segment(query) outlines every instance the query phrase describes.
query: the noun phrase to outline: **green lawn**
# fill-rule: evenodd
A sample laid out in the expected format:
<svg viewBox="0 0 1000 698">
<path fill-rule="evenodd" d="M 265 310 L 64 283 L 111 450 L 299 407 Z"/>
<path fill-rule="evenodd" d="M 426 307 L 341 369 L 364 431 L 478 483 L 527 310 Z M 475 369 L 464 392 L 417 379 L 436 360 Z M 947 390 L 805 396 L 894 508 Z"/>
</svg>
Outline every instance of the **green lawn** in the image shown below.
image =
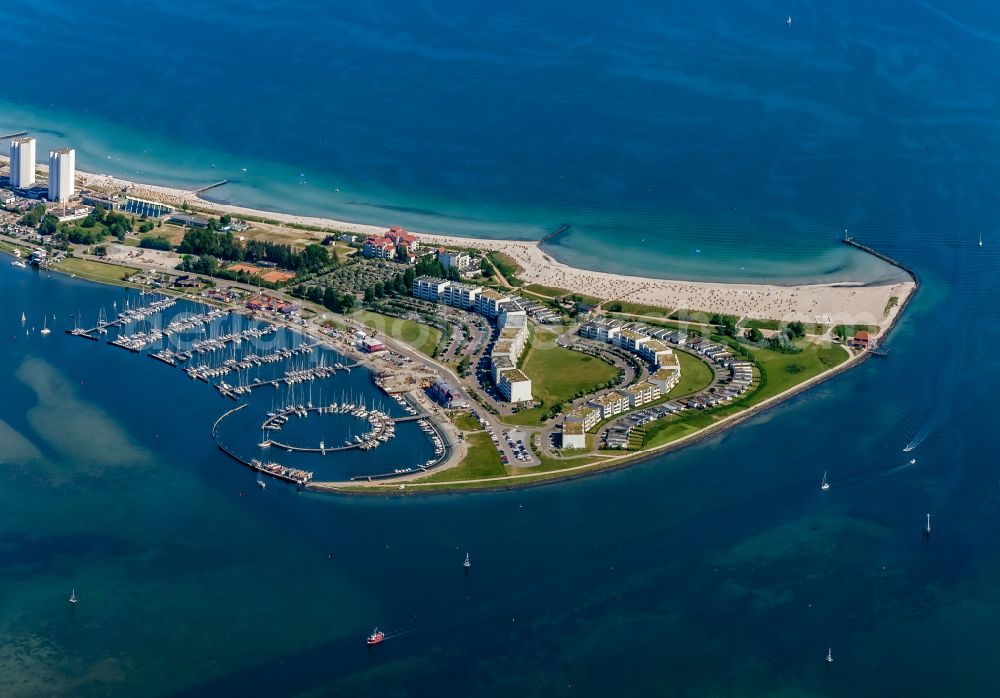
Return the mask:
<svg viewBox="0 0 1000 698">
<path fill-rule="evenodd" d="M 532 380 L 532 395 L 543 402 L 542 407 L 522 411 L 504 418 L 507 423 L 530 426 L 539 424 L 541 416 L 553 405 L 565 402 L 579 392 L 589 393 L 618 376 L 618 369 L 601 359 L 576 351 L 556 346 L 554 342 L 556 334 L 539 329 L 535 333 L 530 350 L 521 368 Z"/>
<path fill-rule="evenodd" d="M 704 361 L 698 357 L 685 351 L 675 350 L 681 369 L 681 378 L 678 383 L 666 396 L 671 399 L 690 395 L 705 389 L 712 382 L 714 375 L 712 368 Z"/>
<path fill-rule="evenodd" d="M 464 431 L 477 431 L 482 429 L 482 427 L 478 421 L 471 414 L 464 412 L 452 416 L 452 422 L 460 429 Z"/>
<path fill-rule="evenodd" d="M 523 290 L 529 291 L 536 294 L 546 296 L 550 298 L 555 298 L 571 294 L 568 290 L 556 287 L 547 286 L 538 284 L 531 284 L 523 287 Z"/>
<path fill-rule="evenodd" d="M 742 323 L 741 327 L 749 329 L 754 328 L 762 330 L 777 330 L 787 326 L 787 322 L 771 319 L 747 319 Z M 812 323 L 804 323 L 805 330 L 806 334 L 821 335 L 825 333 L 828 326 Z"/>
<path fill-rule="evenodd" d="M 814 343 L 807 340 L 799 340 L 798 344 L 804 351 L 794 354 L 785 354 L 764 349 L 753 349 L 760 376 L 759 384 L 743 397 L 731 403 L 705 411 L 689 410 L 651 423 L 646 427 L 647 433 L 643 447 L 647 448 L 664 445 L 742 410 L 753 406 L 842 363 L 848 358 L 848 353 L 842 346 L 829 343 Z"/>
<path fill-rule="evenodd" d="M 797 345 L 803 348 L 802 352 L 794 354 L 786 354 L 764 349 L 754 349 L 753 353 L 757 364 L 761 371 L 761 386 L 749 398 L 754 404 L 785 391 L 797 384 L 815 376 L 844 362 L 849 356 L 845 348 L 840 345 L 826 342 L 814 343 L 807 340 L 798 340 Z"/>
<path fill-rule="evenodd" d="M 469 449 L 466 456 L 458 466 L 421 478 L 418 482 L 448 482 L 458 480 L 499 477 L 508 474 L 507 468 L 501 463 L 498 451 L 492 443 L 488 435 L 484 433 L 471 434 L 466 439 Z"/>
<path fill-rule="evenodd" d="M 76 258 L 67 258 L 48 267 L 67 274 L 74 274 L 79 277 L 104 283 L 121 284 L 124 279 L 138 272 L 138 270 L 133 268 L 119 265 Z"/>
<path fill-rule="evenodd" d="M 596 306 L 603 302 L 602 299 L 584 294 L 576 293 L 566 289 L 538 284 L 532 284 L 522 287 L 521 291 L 528 291 L 532 293 L 550 298 L 570 297 L 578 299 L 586 304 Z"/>
<path fill-rule="evenodd" d="M 667 318 L 671 313 L 671 310 L 663 307 L 624 301 L 612 301 L 607 303 L 603 306 L 606 311 L 611 312 L 618 312 L 633 315 Z"/>
<path fill-rule="evenodd" d="M 366 310 L 362 310 L 352 313 L 351 317 L 382 334 L 405 342 L 430 357 L 441 341 L 441 331 L 437 328 L 410 320 L 397 318 Z"/>
</svg>

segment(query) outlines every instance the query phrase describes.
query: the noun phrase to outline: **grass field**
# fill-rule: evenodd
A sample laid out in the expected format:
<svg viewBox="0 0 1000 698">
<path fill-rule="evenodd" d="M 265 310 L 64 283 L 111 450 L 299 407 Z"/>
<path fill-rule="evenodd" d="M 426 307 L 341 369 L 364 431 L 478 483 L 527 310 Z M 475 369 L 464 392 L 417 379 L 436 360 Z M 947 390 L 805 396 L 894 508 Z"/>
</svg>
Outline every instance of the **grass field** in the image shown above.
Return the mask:
<svg viewBox="0 0 1000 698">
<path fill-rule="evenodd" d="M 591 296 L 585 294 L 575 293 L 566 289 L 536 284 L 530 284 L 521 289 L 543 296 L 550 298 L 557 298 L 567 296 L 577 298 L 586 304 L 596 306 L 603 302 L 601 299 Z"/>
<path fill-rule="evenodd" d="M 624 301 L 612 301 L 604 304 L 604 309 L 610 312 L 619 312 L 632 315 L 666 318 L 671 314 L 671 310 L 663 307 L 636 303 Z"/>
<path fill-rule="evenodd" d="M 847 351 L 839 345 L 827 343 L 814 343 L 807 340 L 799 340 L 798 344 L 804 351 L 794 354 L 787 354 L 756 348 L 753 353 L 760 372 L 760 383 L 743 397 L 731 403 L 705 411 L 689 410 L 649 424 L 643 447 L 649 448 L 663 445 L 706 427 L 723 418 L 758 404 L 842 363 L 848 358 Z"/>
<path fill-rule="evenodd" d="M 764 349 L 753 349 L 754 357 L 758 366 L 761 370 L 761 386 L 748 397 L 751 405 L 778 394 L 847 360 L 848 354 L 845 348 L 839 345 L 830 343 L 816 343 L 800 339 L 796 344 L 804 349 L 801 353 L 786 354 Z"/>
<path fill-rule="evenodd" d="M 508 474 L 508 470 L 501 462 L 498 452 L 490 440 L 488 435 L 484 433 L 477 433 L 467 437 L 466 441 L 469 447 L 467 455 L 459 465 L 419 480 L 419 482 L 448 482 L 458 480 L 499 477 Z"/>
<path fill-rule="evenodd" d="M 754 328 L 762 330 L 777 330 L 787 326 L 789 324 L 778 320 L 768 319 L 746 319 L 741 325 L 741 327 L 748 328 Z M 806 334 L 821 335 L 825 333 L 828 327 L 824 325 L 812 323 L 804 323 Z"/>
<path fill-rule="evenodd" d="M 674 352 L 678 357 L 681 369 L 681 378 L 678 383 L 666 396 L 671 399 L 690 395 L 700 391 L 708 386 L 713 381 L 714 373 L 707 363 L 690 353 L 678 350 Z"/>
<path fill-rule="evenodd" d="M 511 286 L 519 286 L 523 284 L 517 277 L 523 270 L 517 262 L 509 256 L 500 252 L 491 251 L 486 254 L 487 258 L 497 270 L 506 280 Z"/>
<path fill-rule="evenodd" d="M 354 312 L 351 317 L 382 334 L 405 342 L 430 357 L 441 341 L 441 331 L 437 328 L 410 320 L 397 318 L 366 310 Z"/>
<path fill-rule="evenodd" d="M 466 412 L 462 412 L 451 417 L 453 423 L 460 429 L 464 431 L 477 431 L 482 429 L 482 427 L 478 421 L 470 414 Z"/>
<path fill-rule="evenodd" d="M 79 277 L 104 283 L 121 284 L 124 278 L 135 274 L 138 270 L 130 267 L 76 258 L 67 258 L 48 268 L 68 274 L 74 274 Z"/>
<path fill-rule="evenodd" d="M 526 290 L 536 294 L 542 295 L 551 298 L 555 298 L 571 294 L 568 290 L 556 287 L 547 286 L 539 284 L 531 284 L 523 287 L 522 290 Z"/>
<path fill-rule="evenodd" d="M 579 392 L 590 392 L 618 376 L 617 368 L 602 360 L 582 353 L 554 345 L 555 334 L 541 330 L 536 330 L 530 351 L 522 364 L 522 369 L 532 380 L 532 395 L 543 402 L 542 407 L 522 411 L 504 418 L 507 423 L 530 426 L 539 424 L 542 415 L 552 406 L 566 401 Z"/>
</svg>

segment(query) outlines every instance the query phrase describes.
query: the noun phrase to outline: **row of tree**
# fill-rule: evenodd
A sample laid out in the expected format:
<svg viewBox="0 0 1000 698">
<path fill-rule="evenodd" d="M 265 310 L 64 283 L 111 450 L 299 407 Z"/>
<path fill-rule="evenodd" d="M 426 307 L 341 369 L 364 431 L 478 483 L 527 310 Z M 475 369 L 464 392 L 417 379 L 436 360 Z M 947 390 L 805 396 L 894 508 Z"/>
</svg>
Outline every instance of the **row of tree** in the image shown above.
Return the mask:
<svg viewBox="0 0 1000 698">
<path fill-rule="evenodd" d="M 219 232 L 213 227 L 202 229 L 191 229 L 186 232 L 178 250 L 181 254 L 196 255 L 210 255 L 218 259 L 239 262 L 267 262 L 301 274 L 311 273 L 340 264 L 335 252 L 331 254 L 323 245 L 313 243 L 300 250 L 296 250 L 289 245 L 253 239 L 244 243 L 235 238 L 231 231 Z"/>
<path fill-rule="evenodd" d="M 344 314 L 352 312 L 356 306 L 356 297 L 351 293 L 339 293 L 330 287 L 314 286 L 310 286 L 304 289 L 303 295 L 307 300 L 321 305 L 334 312 Z"/>
</svg>

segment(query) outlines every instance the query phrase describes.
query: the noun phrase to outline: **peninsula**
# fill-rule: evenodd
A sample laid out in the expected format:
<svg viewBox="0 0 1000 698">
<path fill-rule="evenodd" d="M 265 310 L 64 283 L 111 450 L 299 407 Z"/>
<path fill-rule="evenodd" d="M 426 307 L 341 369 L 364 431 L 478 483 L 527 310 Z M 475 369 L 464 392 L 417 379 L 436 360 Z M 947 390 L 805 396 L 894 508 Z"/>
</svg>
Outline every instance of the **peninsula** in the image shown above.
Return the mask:
<svg viewBox="0 0 1000 698">
<path fill-rule="evenodd" d="M 538 242 L 455 237 L 242 208 L 205 201 L 196 190 L 186 191 L 86 173 L 75 173 L 74 192 L 57 204 L 38 204 L 22 186 L 5 195 L 0 248 L 30 257 L 40 266 L 100 281 L 142 286 L 222 305 L 329 343 L 367 369 L 380 389 L 421 413 L 441 455 L 428 463 L 344 482 L 308 482 L 309 489 L 356 493 L 400 493 L 507 488 L 551 482 L 620 467 L 694 442 L 734 425 L 873 356 L 886 356 L 885 339 L 917 289 L 916 278 L 879 285 L 856 283 L 781 285 L 672 281 L 573 268 L 552 258 Z M 844 241 L 891 264 L 901 265 L 849 240 Z"/>
</svg>

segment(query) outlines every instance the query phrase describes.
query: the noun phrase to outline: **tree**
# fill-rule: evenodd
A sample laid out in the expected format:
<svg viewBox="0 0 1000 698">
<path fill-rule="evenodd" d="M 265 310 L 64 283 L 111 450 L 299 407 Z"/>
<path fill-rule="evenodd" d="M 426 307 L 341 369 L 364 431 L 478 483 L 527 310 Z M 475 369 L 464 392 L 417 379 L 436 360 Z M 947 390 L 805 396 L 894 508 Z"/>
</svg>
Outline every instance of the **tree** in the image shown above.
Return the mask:
<svg viewBox="0 0 1000 698">
<path fill-rule="evenodd" d="M 757 327 L 753 327 L 747 331 L 746 336 L 750 341 L 756 343 L 760 342 L 763 338 L 763 333 Z"/>
<path fill-rule="evenodd" d="M 219 224 L 223 227 L 227 227 L 232 225 L 232 217 L 229 213 L 221 215 L 219 219 Z"/>
<path fill-rule="evenodd" d="M 50 235 L 55 233 L 58 228 L 58 220 L 53 214 L 46 214 L 42 219 L 38 229 L 41 234 L 46 234 Z"/>
<path fill-rule="evenodd" d="M 471 362 L 469 355 L 465 355 L 459 363 L 458 368 L 460 375 L 464 376 L 468 374 L 470 368 Z"/>
<path fill-rule="evenodd" d="M 170 251 L 172 248 L 170 241 L 166 237 L 160 236 L 148 236 L 140 240 L 139 247 L 149 249 L 154 249 L 166 251 Z"/>
<path fill-rule="evenodd" d="M 364 296 L 364 302 L 367 304 L 372 304 L 375 300 L 375 294 L 373 288 L 369 287 L 365 289 Z"/>
</svg>

